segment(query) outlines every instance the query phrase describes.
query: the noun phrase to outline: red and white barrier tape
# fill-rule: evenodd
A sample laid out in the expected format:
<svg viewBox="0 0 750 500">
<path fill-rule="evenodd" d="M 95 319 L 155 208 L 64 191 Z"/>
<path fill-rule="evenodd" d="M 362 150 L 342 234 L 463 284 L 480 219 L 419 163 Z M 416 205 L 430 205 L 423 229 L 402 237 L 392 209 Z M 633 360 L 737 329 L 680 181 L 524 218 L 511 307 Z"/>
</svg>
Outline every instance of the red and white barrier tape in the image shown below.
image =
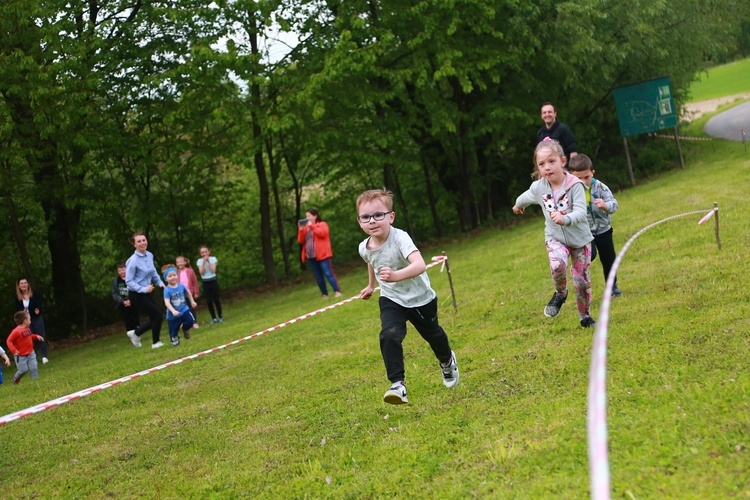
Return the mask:
<svg viewBox="0 0 750 500">
<path fill-rule="evenodd" d="M 710 141 L 713 139 L 709 137 L 702 137 L 682 136 L 678 136 L 679 140 L 696 141 Z M 650 134 L 650 136 L 661 138 L 669 139 L 673 139 L 676 137 L 673 135 L 655 134 Z"/>
<path fill-rule="evenodd" d="M 609 313 L 612 290 L 619 266 L 625 254 L 631 245 L 637 238 L 650 229 L 665 222 L 681 217 L 698 214 L 705 214 L 705 209 L 681 214 L 669 217 L 649 225 L 634 234 L 626 243 L 618 254 L 611 268 L 606 284 L 594 335 L 590 368 L 587 407 L 588 454 L 589 458 L 590 480 L 591 497 L 597 500 L 608 500 L 610 496 L 610 476 L 608 456 L 606 409 L 606 359 Z M 702 218 L 699 224 L 706 222 L 719 208 L 714 208 Z"/>
<path fill-rule="evenodd" d="M 63 404 L 123 383 L 164 369 L 223 349 L 290 325 L 359 299 L 359 294 L 350 298 L 306 314 L 253 334 L 228 343 L 145 370 L 134 374 L 78 391 L 68 395 L 0 417 L 0 426 L 5 424 Z M 448 256 L 437 256 L 432 258 L 433 263 L 426 265 L 427 269 L 443 263 L 443 268 Z"/>
</svg>

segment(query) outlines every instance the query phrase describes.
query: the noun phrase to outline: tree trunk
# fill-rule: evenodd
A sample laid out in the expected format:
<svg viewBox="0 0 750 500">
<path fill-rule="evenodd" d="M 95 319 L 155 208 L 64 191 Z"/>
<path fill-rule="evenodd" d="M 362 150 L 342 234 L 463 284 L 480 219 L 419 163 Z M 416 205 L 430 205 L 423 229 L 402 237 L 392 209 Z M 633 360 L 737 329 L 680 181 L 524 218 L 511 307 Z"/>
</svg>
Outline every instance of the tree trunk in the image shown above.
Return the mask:
<svg viewBox="0 0 750 500">
<path fill-rule="evenodd" d="M 263 159 L 263 146 L 262 133 L 259 121 L 258 113 L 261 108 L 261 94 L 259 84 L 254 80 L 251 86 L 251 113 L 254 156 L 254 164 L 259 183 L 261 226 L 261 244 L 266 284 L 277 285 L 277 278 L 273 256 L 271 229 L 270 205 L 269 201 L 270 195 L 268 182 Z M 249 31 L 252 55 L 259 55 L 257 35 L 257 31 Z"/>
</svg>

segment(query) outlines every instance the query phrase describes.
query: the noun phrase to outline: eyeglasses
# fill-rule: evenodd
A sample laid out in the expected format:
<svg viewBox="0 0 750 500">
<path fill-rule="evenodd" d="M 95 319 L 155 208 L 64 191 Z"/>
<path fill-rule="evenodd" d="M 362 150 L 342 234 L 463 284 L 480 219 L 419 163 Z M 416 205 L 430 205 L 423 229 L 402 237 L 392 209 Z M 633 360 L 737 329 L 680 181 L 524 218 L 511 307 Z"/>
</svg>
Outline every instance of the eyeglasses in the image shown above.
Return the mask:
<svg viewBox="0 0 750 500">
<path fill-rule="evenodd" d="M 358 216 L 357 219 L 360 223 L 368 223 L 371 219 L 377 221 L 382 221 L 386 215 L 393 213 L 393 211 L 386 212 L 377 212 L 373 214 L 363 214 Z"/>
</svg>

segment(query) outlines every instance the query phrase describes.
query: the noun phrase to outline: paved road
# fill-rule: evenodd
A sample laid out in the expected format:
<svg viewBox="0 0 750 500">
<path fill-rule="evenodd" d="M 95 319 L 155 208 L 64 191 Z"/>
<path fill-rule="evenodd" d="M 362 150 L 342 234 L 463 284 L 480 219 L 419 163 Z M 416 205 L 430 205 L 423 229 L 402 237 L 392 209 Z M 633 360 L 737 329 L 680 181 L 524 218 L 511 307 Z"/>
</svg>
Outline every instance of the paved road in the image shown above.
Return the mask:
<svg viewBox="0 0 750 500">
<path fill-rule="evenodd" d="M 722 138 L 737 141 L 743 141 L 742 130 L 747 131 L 746 140 L 750 140 L 750 102 L 746 102 L 712 117 L 706 124 L 704 130 L 707 134 L 713 137 Z"/>
</svg>

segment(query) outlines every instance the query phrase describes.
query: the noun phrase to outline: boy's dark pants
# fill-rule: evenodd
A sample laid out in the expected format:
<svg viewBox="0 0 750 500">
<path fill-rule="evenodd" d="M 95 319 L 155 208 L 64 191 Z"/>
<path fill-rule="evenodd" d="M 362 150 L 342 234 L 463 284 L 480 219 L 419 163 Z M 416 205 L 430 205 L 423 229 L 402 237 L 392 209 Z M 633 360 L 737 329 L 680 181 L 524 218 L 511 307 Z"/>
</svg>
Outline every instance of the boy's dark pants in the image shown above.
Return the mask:
<svg viewBox="0 0 750 500">
<path fill-rule="evenodd" d="M 593 262 L 598 252 L 603 269 L 605 282 L 608 277 L 613 264 L 616 258 L 616 253 L 613 241 L 613 229 L 611 228 L 603 234 L 594 235 L 594 239 L 592 247 L 592 252 L 591 259 Z M 615 276 L 614 284 L 615 288 L 617 284 L 617 280 Z"/>
<path fill-rule="evenodd" d="M 439 361 L 446 362 L 451 359 L 451 350 L 447 335 L 438 322 L 437 306 L 438 302 L 436 298 L 426 305 L 415 308 L 404 307 L 385 297 L 380 296 L 379 300 L 381 324 L 380 341 L 381 352 L 385 365 L 388 379 L 392 382 L 405 380 L 405 373 L 402 343 L 406 335 L 406 322 L 409 321 L 429 344 Z"/>
</svg>

